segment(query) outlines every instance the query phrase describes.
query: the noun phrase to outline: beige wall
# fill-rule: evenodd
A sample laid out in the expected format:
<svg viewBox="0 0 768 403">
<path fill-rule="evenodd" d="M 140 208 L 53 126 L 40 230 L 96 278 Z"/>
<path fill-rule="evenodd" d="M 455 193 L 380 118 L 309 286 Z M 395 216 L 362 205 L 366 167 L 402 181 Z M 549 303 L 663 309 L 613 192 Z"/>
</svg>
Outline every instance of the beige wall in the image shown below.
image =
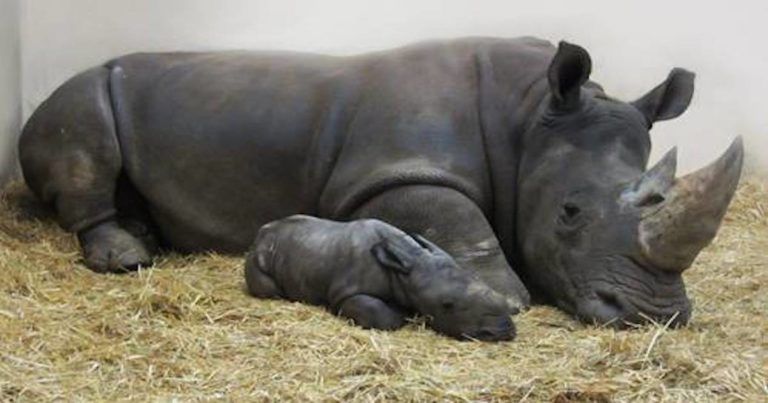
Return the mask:
<svg viewBox="0 0 768 403">
<path fill-rule="evenodd" d="M 20 92 L 21 85 L 19 51 L 18 0 L 0 0 L 0 183 L 4 183 L 16 168 L 15 159 L 15 144 L 19 128 L 21 116 L 20 101 L 21 97 Z"/>
<path fill-rule="evenodd" d="M 595 78 L 615 95 L 629 100 L 639 96 L 662 80 L 672 66 L 686 67 L 698 72 L 698 88 L 693 107 L 682 119 L 658 125 L 654 130 L 655 157 L 676 143 L 681 146 L 681 165 L 686 171 L 718 155 L 736 134 L 746 135 L 751 150 L 768 150 L 768 116 L 763 98 L 768 92 L 768 47 L 763 43 L 768 33 L 768 1 L 748 0 L 733 2 L 711 2 L 696 0 L 627 2 L 603 0 L 495 0 L 487 1 L 459 0 L 318 1 L 272 0 L 142 0 L 122 1 L 86 0 L 23 0 L 23 101 L 25 116 L 58 85 L 72 74 L 119 54 L 141 50 L 247 48 L 279 48 L 344 54 L 383 48 L 425 38 L 476 35 L 510 36 L 535 35 L 555 41 L 564 38 L 588 47 L 595 61 Z"/>
</svg>

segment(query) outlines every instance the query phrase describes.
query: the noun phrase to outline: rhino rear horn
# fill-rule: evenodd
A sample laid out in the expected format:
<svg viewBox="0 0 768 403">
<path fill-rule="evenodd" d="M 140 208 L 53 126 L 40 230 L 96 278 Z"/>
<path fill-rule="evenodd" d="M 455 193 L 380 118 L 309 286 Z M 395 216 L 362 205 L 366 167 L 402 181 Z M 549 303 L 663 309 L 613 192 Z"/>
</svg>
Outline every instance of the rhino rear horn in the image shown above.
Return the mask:
<svg viewBox="0 0 768 403">
<path fill-rule="evenodd" d="M 633 185 L 633 189 L 653 189 L 650 193 L 635 192 L 636 201 L 641 202 L 649 194 L 656 194 L 651 201 L 635 205 L 643 210 L 639 227 L 639 238 L 641 247 L 646 258 L 659 268 L 670 271 L 682 271 L 690 267 L 698 253 L 713 240 L 735 192 L 741 175 L 744 152 L 742 138 L 738 137 L 724 154 L 711 164 L 697 171 L 675 180 L 673 158 L 669 154 L 645 174 Z"/>
<path fill-rule="evenodd" d="M 675 146 L 661 158 L 658 163 L 651 168 L 623 192 L 621 197 L 624 204 L 630 204 L 635 207 L 641 208 L 653 206 L 662 202 L 666 199 L 664 195 L 674 184 L 677 165 L 677 149 Z M 644 216 L 653 213 L 654 209 L 643 209 Z"/>
</svg>

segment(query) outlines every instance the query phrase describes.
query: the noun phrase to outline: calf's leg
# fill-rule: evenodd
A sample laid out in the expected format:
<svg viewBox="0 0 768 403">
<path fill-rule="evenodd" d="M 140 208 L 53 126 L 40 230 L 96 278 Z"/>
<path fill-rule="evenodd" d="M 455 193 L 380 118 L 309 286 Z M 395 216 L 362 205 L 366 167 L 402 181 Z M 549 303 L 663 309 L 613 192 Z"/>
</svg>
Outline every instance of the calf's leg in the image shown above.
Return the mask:
<svg viewBox="0 0 768 403">
<path fill-rule="evenodd" d="M 80 74 L 61 86 L 38 108 L 25 126 L 19 141 L 19 158 L 25 180 L 33 192 L 44 202 L 53 206 L 60 224 L 64 229 L 76 233 L 83 249 L 86 265 L 98 272 L 114 272 L 134 269 L 151 263 L 150 252 L 145 244 L 118 224 L 115 203 L 117 184 L 122 168 L 122 160 L 109 91 L 109 69 L 101 67 Z"/>
<path fill-rule="evenodd" d="M 359 326 L 368 329 L 394 330 L 404 326 L 405 317 L 402 312 L 390 306 L 380 299 L 370 296 L 361 294 L 350 297 L 344 300 L 339 306 L 337 310 L 337 315 L 351 319 Z"/>
</svg>

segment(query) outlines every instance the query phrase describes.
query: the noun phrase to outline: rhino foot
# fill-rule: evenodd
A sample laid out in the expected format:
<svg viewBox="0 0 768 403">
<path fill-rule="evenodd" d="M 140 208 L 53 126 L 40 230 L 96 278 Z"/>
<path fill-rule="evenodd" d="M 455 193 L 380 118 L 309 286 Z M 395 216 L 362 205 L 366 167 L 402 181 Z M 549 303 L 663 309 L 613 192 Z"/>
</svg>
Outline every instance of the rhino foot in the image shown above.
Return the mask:
<svg viewBox="0 0 768 403">
<path fill-rule="evenodd" d="M 141 267 L 146 267 L 152 264 L 151 255 L 144 243 L 113 221 L 109 221 L 80 232 L 78 236 L 84 254 L 86 266 L 95 272 L 106 273 L 122 273 L 136 270 Z"/>
<path fill-rule="evenodd" d="M 526 288 L 516 274 L 505 265 L 497 265 L 494 267 L 484 267 L 477 271 L 478 276 L 493 289 L 504 296 L 510 309 L 512 314 L 515 315 L 529 308 L 531 302 L 530 295 Z"/>
</svg>

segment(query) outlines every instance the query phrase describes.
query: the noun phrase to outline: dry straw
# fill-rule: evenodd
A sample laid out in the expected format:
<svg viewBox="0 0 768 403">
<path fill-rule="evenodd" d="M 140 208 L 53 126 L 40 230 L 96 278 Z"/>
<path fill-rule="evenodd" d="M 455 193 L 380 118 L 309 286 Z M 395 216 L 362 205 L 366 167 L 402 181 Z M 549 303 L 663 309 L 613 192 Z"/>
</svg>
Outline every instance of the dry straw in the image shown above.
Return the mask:
<svg viewBox="0 0 768 403">
<path fill-rule="evenodd" d="M 701 256 L 685 277 L 695 308 L 690 327 L 670 331 L 662 323 L 624 332 L 582 325 L 550 307 L 536 307 L 516 317 L 520 336 L 515 342 L 495 344 L 460 342 L 439 336 L 417 323 L 392 333 L 360 330 L 318 308 L 293 303 L 255 300 L 244 294 L 240 258 L 211 255 L 161 257 L 154 269 L 128 275 L 100 275 L 83 268 L 74 237 L 62 232 L 18 184 L 7 191 L 0 209 L 0 400 L 163 400 L 180 399 L 370 401 L 398 400 L 423 401 L 576 401 L 647 400 L 692 401 L 725 400 L 766 401 L 768 397 L 768 291 L 768 190 L 765 181 L 755 179 L 742 185 L 718 238 Z"/>
</svg>

